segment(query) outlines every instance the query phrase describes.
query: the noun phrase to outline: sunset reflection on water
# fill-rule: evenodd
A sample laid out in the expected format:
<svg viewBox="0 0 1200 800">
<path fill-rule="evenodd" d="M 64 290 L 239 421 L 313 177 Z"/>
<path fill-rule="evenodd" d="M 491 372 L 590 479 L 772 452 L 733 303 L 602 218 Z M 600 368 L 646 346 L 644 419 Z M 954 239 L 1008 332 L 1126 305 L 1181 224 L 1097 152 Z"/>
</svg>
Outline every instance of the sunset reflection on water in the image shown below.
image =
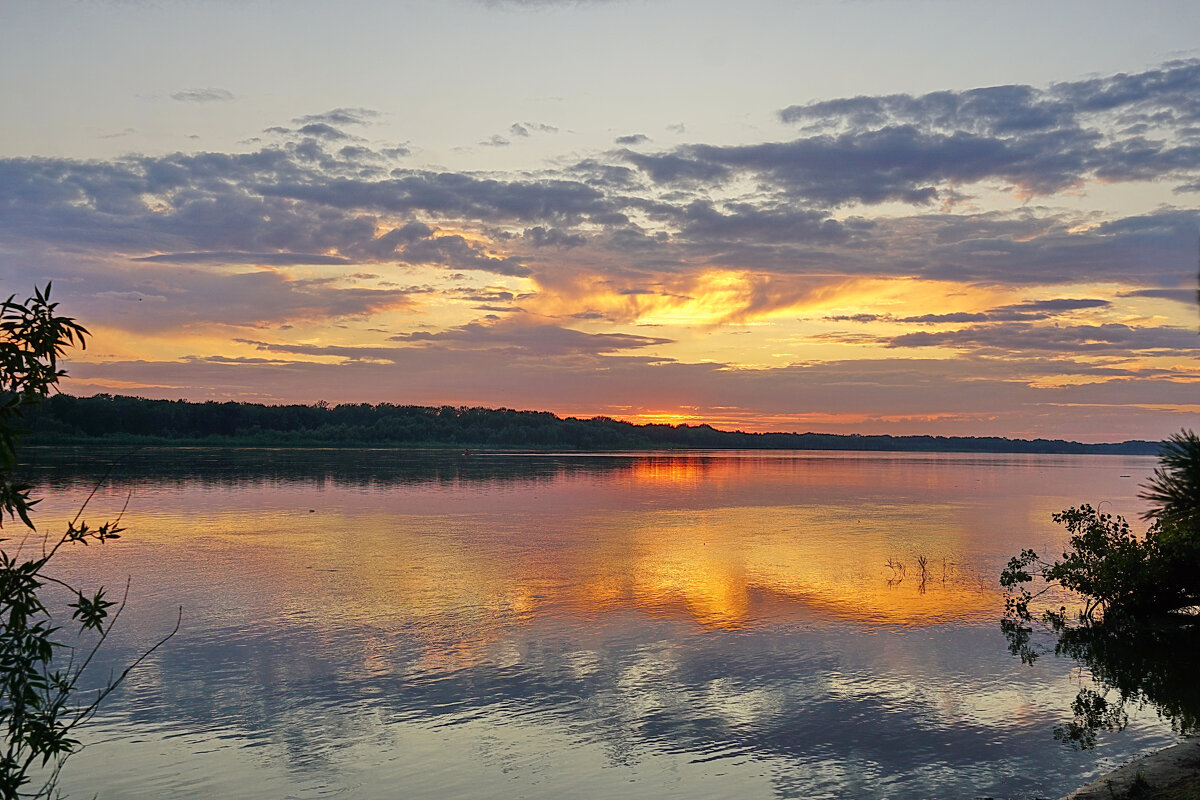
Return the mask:
<svg viewBox="0 0 1200 800">
<path fill-rule="evenodd" d="M 1065 666 L 1022 675 L 1014 666 L 994 625 L 1004 603 L 994 579 L 1004 561 L 1022 547 L 1058 543 L 1049 513 L 1071 503 L 1104 499 L 1134 516 L 1136 482 L 1153 467 L 1152 459 L 878 454 L 710 453 L 583 456 L 435 454 L 418 470 L 411 454 L 360 454 L 342 469 L 337 455 L 268 450 L 223 476 L 219 457 L 156 474 L 137 465 L 93 501 L 94 514 L 121 507 L 131 486 L 126 539 L 72 556 L 78 576 L 134 577 L 125 626 L 114 638 L 117 655 L 134 651 L 184 607 L 185 631 L 135 679 L 112 724 L 127 714 L 187 735 L 218 724 L 228 741 L 284 741 L 273 712 L 247 712 L 265 692 L 284 707 L 307 708 L 302 725 L 326 732 L 313 750 L 336 760 L 332 787 L 355 785 L 357 797 L 383 796 L 376 773 L 408 778 L 423 766 L 401 757 L 386 767 L 335 755 L 347 747 L 371 749 L 372 737 L 402 737 L 415 752 L 430 752 L 428 736 L 444 742 L 436 756 L 462 774 L 425 784 L 433 798 L 467 774 L 461 762 L 502 729 L 551 753 L 551 760 L 510 764 L 506 788 L 489 796 L 525 796 L 579 759 L 598 758 L 585 781 L 597 796 L 771 795 L 796 784 L 796 796 L 850 796 L 877 781 L 891 782 L 896 797 L 920 797 L 928 767 L 969 791 L 1024 785 L 1013 773 L 1043 760 L 1047 716 L 1070 687 Z M 46 521 L 68 514 L 89 481 L 44 464 Z M 296 785 L 305 768 L 294 765 L 245 797 L 316 794 Z M 215 787 L 184 791 L 165 771 L 144 779 L 175 796 L 201 796 Z M 476 797 L 494 778 L 487 768 L 461 792 Z M 1149 722 L 1124 744 L 1164 735 Z M 89 760 L 97 785 L 119 779 Z M 336 722 L 352 711 L 375 722 Z M 443 725 L 466 726 L 451 743 Z"/>
</svg>

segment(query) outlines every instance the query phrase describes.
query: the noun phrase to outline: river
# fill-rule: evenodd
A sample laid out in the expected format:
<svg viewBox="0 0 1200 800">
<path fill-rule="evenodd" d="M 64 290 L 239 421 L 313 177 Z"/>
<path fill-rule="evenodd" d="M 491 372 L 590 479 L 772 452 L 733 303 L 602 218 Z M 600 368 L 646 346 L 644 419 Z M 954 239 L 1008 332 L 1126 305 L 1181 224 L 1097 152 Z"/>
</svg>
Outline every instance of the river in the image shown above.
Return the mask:
<svg viewBox="0 0 1200 800">
<path fill-rule="evenodd" d="M 1147 457 L 807 452 L 663 452 L 581 455 L 375 451 L 149 449 L 136 451 L 34 450 L 28 470 L 44 499 L 35 516 L 45 532 L 70 519 L 114 459 L 117 463 L 83 514 L 93 524 L 123 511 L 124 538 L 63 553 L 57 574 L 88 587 L 102 583 L 129 598 L 92 681 L 127 662 L 171 629 L 182 607 L 181 631 L 136 669 L 81 735 L 88 746 L 67 763 L 62 786 L 72 795 L 112 798 L 886 798 L 1056 797 L 1130 756 L 1178 739 L 1152 706 L 1133 710 L 1123 731 L 1104 732 L 1092 750 L 1073 749 L 1053 738 L 1079 688 L 1092 685 L 1087 668 L 1052 653 L 1028 665 L 1012 654 L 998 624 L 1004 603 L 996 579 L 1006 560 L 1025 546 L 1056 553 L 1063 539 L 1050 514 L 1085 501 L 1134 519 L 1145 508 L 1135 495 L 1156 464 Z"/>
</svg>

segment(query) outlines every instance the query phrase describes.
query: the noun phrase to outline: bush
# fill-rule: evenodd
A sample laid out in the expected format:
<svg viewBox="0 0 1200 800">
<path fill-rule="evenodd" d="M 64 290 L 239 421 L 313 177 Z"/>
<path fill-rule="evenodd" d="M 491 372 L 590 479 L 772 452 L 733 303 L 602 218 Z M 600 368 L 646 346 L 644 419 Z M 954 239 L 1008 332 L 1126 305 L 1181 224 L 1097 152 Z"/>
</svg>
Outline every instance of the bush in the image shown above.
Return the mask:
<svg viewBox="0 0 1200 800">
<path fill-rule="evenodd" d="M 1141 496 L 1153 503 L 1145 518 L 1154 520 L 1142 538 L 1135 536 L 1124 518 L 1099 512 L 1088 505 L 1070 508 L 1054 515 L 1054 521 L 1065 526 L 1071 537 L 1061 560 L 1046 562 L 1034 550 L 1025 550 L 1011 560 L 1001 574 L 1000 584 L 1014 594 L 1005 601 L 1008 615 L 1024 620 L 1031 619 L 1030 602 L 1056 585 L 1080 595 L 1085 605 L 1080 617 L 1091 620 L 1096 613 L 1142 618 L 1200 604 L 1200 441 L 1193 432 L 1184 431 L 1170 438 L 1160 457 L 1160 464 Z M 1025 587 L 1037 577 L 1045 585 L 1035 593 Z"/>
<path fill-rule="evenodd" d="M 61 535 L 37 535 L 30 513 L 38 501 L 30 497 L 30 487 L 15 480 L 22 416 L 50 393 L 64 374 L 57 361 L 69 345 L 84 346 L 87 331 L 72 319 L 56 315 L 49 285 L 21 303 L 10 297 L 0 305 L 0 525 L 19 522 L 28 529 L 19 539 L 1 538 L 0 561 L 0 734 L 4 735 L 0 757 L 0 799 L 52 796 L 64 760 L 80 746 L 74 730 L 94 713 L 101 701 L 119 684 L 133 665 L 84 700 L 76 696 L 75 685 L 103 642 L 123 603 L 109 599 L 103 587 L 86 593 L 51 575 L 51 562 L 62 547 L 120 538 L 120 519 L 91 528 L 78 514 Z M 49 583 L 67 591 L 75 599 L 60 612 L 68 615 L 80 635 L 90 636 L 91 646 L 77 653 L 46 604 L 43 590 Z"/>
<path fill-rule="evenodd" d="M 1152 503 L 1152 508 L 1143 516 L 1189 532 L 1194 537 L 1200 537 L 1200 438 L 1192 431 L 1185 430 L 1170 437 L 1160 455 L 1160 465 L 1155 471 L 1141 496 Z"/>
<path fill-rule="evenodd" d="M 1153 521 L 1143 537 L 1136 536 L 1122 517 L 1101 513 L 1086 504 L 1054 515 L 1054 521 L 1065 526 L 1070 538 L 1060 561 L 1046 562 L 1029 549 L 1010 560 L 999 581 L 1010 593 L 1001 627 L 1013 654 L 1032 664 L 1044 651 L 1033 639 L 1031 602 L 1055 585 L 1079 595 L 1084 604 L 1077 624 L 1069 624 L 1065 608 L 1044 611 L 1040 618 L 1056 636 L 1055 655 L 1071 657 L 1086 667 L 1099 689 L 1081 687 L 1072 705 L 1073 720 L 1055 729 L 1055 738 L 1075 747 L 1093 748 L 1100 730 L 1120 730 L 1128 723 L 1130 705 L 1152 702 L 1178 733 L 1191 736 L 1200 731 L 1200 683 L 1195 680 L 1195 663 L 1200 654 L 1200 629 L 1192 616 L 1168 613 L 1200 604 L 1200 528 L 1196 511 L 1200 500 L 1200 443 L 1195 434 L 1187 430 L 1170 438 L 1160 456 L 1160 464 L 1141 496 L 1152 504 L 1145 517 Z M 1028 588 L 1037 579 L 1044 585 L 1035 593 Z"/>
</svg>

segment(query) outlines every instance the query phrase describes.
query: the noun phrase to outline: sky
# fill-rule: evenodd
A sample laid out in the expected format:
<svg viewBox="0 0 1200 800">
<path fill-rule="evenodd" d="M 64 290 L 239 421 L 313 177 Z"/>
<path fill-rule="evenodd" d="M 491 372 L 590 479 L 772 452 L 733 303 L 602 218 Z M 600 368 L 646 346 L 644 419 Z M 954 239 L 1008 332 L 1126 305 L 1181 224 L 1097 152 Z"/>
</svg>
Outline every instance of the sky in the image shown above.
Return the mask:
<svg viewBox="0 0 1200 800">
<path fill-rule="evenodd" d="M 748 430 L 1036 437 L 1097 441 L 1159 438 L 1200 423 L 1200 340 L 1196 300 L 1200 214 L 1200 5 L 1193 2 L 952 2 L 937 0 L 692 0 L 338 0 L 0 0 L 0 289 L 21 296 L 51 280 L 54 298 L 93 333 L 86 351 L 70 354 L 63 390 L 174 399 L 488 406 Z"/>
</svg>

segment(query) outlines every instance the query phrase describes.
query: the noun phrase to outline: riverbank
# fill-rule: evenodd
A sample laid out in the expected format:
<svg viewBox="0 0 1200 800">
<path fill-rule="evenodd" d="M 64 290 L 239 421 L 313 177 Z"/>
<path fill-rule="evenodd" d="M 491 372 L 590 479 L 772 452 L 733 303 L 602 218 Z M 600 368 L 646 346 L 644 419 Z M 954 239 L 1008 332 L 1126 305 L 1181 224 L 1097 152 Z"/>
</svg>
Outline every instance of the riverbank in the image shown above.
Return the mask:
<svg viewBox="0 0 1200 800">
<path fill-rule="evenodd" d="M 1200 796 L 1200 739 L 1191 739 L 1132 761 L 1071 793 L 1061 800 L 1197 800 Z"/>
<path fill-rule="evenodd" d="M 1163 443 L 1137 440 L 1108 443 L 1090 443 L 1042 439 L 1012 439 L 996 436 L 950 436 L 726 431 L 704 424 L 640 424 L 604 417 L 588 418 L 560 417 L 550 412 L 468 407 L 367 404 L 265 405 L 256 403 L 167 401 L 105 394 L 84 398 L 62 394 L 50 397 L 28 414 L 29 444 L 90 446 L 95 444 L 138 445 L 300 447 L 435 447 L 598 452 L 669 449 L 808 450 L 1053 454 L 1158 455 Z"/>
</svg>

